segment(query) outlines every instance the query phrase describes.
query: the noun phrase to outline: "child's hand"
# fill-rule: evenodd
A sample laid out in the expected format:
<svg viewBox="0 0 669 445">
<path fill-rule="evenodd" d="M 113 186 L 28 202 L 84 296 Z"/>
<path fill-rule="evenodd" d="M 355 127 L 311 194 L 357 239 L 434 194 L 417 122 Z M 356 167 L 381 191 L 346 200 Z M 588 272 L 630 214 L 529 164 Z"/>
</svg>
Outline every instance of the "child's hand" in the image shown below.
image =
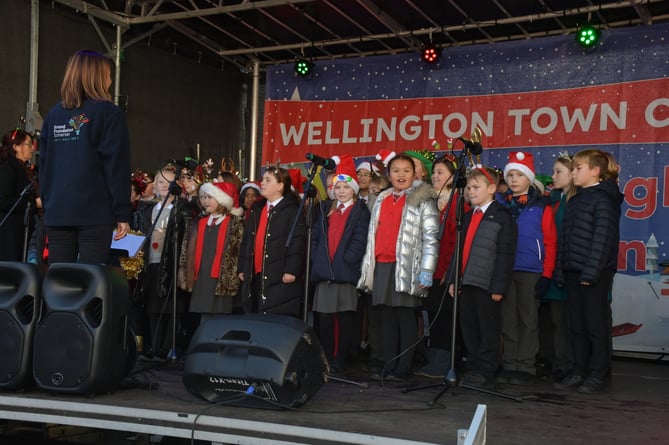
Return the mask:
<svg viewBox="0 0 669 445">
<path fill-rule="evenodd" d="M 503 297 L 502 294 L 497 294 L 493 293 L 492 295 L 491 293 L 491 297 L 493 301 L 497 302 L 501 301 Z"/>
<path fill-rule="evenodd" d="M 241 282 L 242 281 L 243 283 L 244 279 L 244 273 L 242 272 L 241 271 L 238 275 L 238 276 Z"/>
<path fill-rule="evenodd" d="M 454 284 L 450 283 L 448 289 L 449 294 L 453 299 L 454 295 Z"/>
<path fill-rule="evenodd" d="M 423 288 L 427 288 L 431 286 L 432 284 L 433 276 L 432 278 L 432 273 L 422 271 L 424 272 L 420 272 L 419 277 L 419 287 Z"/>
<path fill-rule="evenodd" d="M 282 282 L 286 284 L 289 284 L 295 282 L 296 278 L 295 275 L 284 273 L 282 277 Z"/>
</svg>

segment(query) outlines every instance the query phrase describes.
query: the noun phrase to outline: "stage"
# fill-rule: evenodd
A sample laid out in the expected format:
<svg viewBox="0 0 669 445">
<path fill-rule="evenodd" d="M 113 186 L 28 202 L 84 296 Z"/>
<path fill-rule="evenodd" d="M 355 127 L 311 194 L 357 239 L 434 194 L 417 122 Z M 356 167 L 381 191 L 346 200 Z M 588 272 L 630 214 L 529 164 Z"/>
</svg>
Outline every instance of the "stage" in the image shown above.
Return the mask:
<svg viewBox="0 0 669 445">
<path fill-rule="evenodd" d="M 36 390 L 0 393 L 0 419 L 89 427 L 131 433 L 201 440 L 206 442 L 246 444 L 408 444 L 458 444 L 458 430 L 469 429 L 478 407 L 482 431 L 490 442 L 496 444 L 539 443 L 543 445 L 585 443 L 665 443 L 664 430 L 669 409 L 669 366 L 666 362 L 632 359 L 615 359 L 609 393 L 591 396 L 553 390 L 550 382 L 542 381 L 526 386 L 498 385 L 498 391 L 515 399 L 504 398 L 463 388 L 448 388 L 435 406 L 428 404 L 443 387 L 405 392 L 406 385 L 393 383 L 385 385 L 365 379 L 362 370 L 354 370 L 352 378 L 359 383 L 368 383 L 368 387 L 333 381 L 326 382 L 303 406 L 295 409 L 273 410 L 211 404 L 189 393 L 181 382 L 180 366 L 147 366 L 129 378 L 113 393 L 91 397 L 49 394 Z M 443 382 L 439 380 L 415 377 L 408 382 L 411 386 Z"/>
</svg>

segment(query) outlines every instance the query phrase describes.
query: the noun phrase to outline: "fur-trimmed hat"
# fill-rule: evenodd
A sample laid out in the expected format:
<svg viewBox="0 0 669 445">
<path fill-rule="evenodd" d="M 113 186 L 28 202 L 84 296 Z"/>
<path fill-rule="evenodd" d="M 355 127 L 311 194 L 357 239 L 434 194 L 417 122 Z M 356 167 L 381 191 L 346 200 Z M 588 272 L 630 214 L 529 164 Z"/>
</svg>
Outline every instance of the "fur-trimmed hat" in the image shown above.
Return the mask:
<svg viewBox="0 0 669 445">
<path fill-rule="evenodd" d="M 345 182 L 352 187 L 356 194 L 359 193 L 360 188 L 358 183 L 358 179 L 354 163 L 352 157 L 347 154 L 337 157 L 339 161 L 337 164 L 336 170 L 332 180 L 333 187 L 338 182 L 342 181 Z"/>
<path fill-rule="evenodd" d="M 382 174 L 381 168 L 380 167 L 376 162 L 362 161 L 363 162 L 359 162 L 356 166 L 356 172 L 362 169 L 365 169 L 376 175 L 378 175 Z"/>
<path fill-rule="evenodd" d="M 238 197 L 235 186 L 234 184 L 227 182 L 208 182 L 201 185 L 199 192 L 206 194 L 213 198 L 221 205 L 227 209 L 232 215 L 239 216 L 243 215 L 243 209 L 240 208 L 238 204 Z"/>
<path fill-rule="evenodd" d="M 250 188 L 254 189 L 255 190 L 260 194 L 260 188 L 258 183 L 254 181 L 249 181 L 244 184 L 241 188 L 240 192 L 240 196 L 243 196 L 245 191 L 246 190 Z"/>
<path fill-rule="evenodd" d="M 383 163 L 386 168 L 390 162 L 397 154 L 395 151 L 392 151 L 383 149 L 379 151 L 375 158 Z"/>
<path fill-rule="evenodd" d="M 535 170 L 533 156 L 531 153 L 523 152 L 509 152 L 509 160 L 504 169 L 504 178 L 506 178 L 510 170 L 517 170 L 527 177 L 533 184 L 535 177 Z"/>
</svg>

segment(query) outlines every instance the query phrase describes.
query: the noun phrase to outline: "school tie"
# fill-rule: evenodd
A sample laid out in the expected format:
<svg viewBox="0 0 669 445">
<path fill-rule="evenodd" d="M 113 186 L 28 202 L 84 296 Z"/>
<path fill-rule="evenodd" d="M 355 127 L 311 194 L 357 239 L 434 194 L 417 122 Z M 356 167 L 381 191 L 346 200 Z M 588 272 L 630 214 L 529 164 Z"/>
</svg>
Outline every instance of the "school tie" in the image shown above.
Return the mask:
<svg viewBox="0 0 669 445">
<path fill-rule="evenodd" d="M 268 216 L 269 216 L 274 206 L 275 205 L 269 204 L 267 212 Z"/>
<path fill-rule="evenodd" d="M 345 205 L 340 203 L 337 208 L 340 214 L 343 214 L 344 213 Z"/>
<path fill-rule="evenodd" d="M 477 208 L 474 212 L 467 231 L 464 244 L 462 262 L 462 271 L 464 271 L 468 261 L 472 243 L 476 231 L 483 217 L 483 213 L 481 209 Z"/>
</svg>

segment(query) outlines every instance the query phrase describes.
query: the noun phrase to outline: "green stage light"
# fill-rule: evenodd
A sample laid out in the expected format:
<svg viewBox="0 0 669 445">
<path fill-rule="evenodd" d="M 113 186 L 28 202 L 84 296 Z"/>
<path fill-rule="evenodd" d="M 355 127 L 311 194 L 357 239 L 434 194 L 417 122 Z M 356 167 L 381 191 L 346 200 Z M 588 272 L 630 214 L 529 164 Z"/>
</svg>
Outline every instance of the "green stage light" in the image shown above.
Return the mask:
<svg viewBox="0 0 669 445">
<path fill-rule="evenodd" d="M 576 34 L 576 41 L 582 48 L 586 49 L 594 47 L 598 42 L 601 36 L 601 32 L 598 28 L 588 25 L 583 27 L 579 28 Z"/>
<path fill-rule="evenodd" d="M 295 73 L 300 76 L 305 77 L 311 74 L 313 68 L 313 64 L 309 61 L 305 59 L 301 58 L 295 61 L 294 68 Z"/>
</svg>

